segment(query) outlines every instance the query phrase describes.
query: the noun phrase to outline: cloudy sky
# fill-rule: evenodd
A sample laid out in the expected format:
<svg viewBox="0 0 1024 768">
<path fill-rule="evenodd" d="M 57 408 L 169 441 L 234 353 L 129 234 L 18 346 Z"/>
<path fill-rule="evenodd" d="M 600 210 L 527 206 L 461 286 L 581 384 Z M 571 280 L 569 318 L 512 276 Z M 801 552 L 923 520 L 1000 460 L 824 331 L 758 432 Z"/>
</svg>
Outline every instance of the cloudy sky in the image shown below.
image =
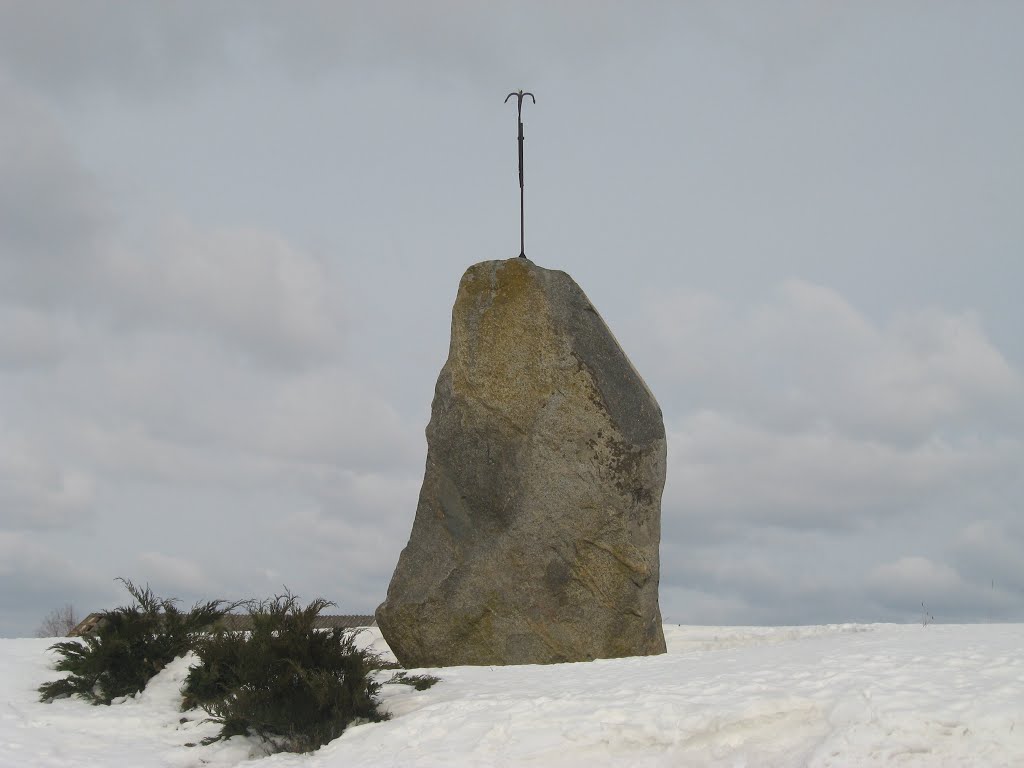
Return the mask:
<svg viewBox="0 0 1024 768">
<path fill-rule="evenodd" d="M 1024 5 L 1012 2 L 507 2 L 420 2 L 0 0 L 0 635 L 31 635 L 47 612 L 71 602 L 81 614 L 125 603 L 119 575 L 182 599 L 265 597 L 288 587 L 304 598 L 329 597 L 345 612 L 370 612 L 381 600 L 415 514 L 433 385 L 447 352 L 451 304 L 466 266 L 519 253 L 515 110 L 504 95 L 522 87 L 538 97 L 526 106 L 527 254 L 539 265 L 568 271 L 589 295 L 661 402 L 669 436 L 669 467 L 663 510 L 661 609 L 669 622 L 767 624 L 919 620 L 923 605 L 939 621 L 1024 620 L 1024 105 Z"/>
</svg>

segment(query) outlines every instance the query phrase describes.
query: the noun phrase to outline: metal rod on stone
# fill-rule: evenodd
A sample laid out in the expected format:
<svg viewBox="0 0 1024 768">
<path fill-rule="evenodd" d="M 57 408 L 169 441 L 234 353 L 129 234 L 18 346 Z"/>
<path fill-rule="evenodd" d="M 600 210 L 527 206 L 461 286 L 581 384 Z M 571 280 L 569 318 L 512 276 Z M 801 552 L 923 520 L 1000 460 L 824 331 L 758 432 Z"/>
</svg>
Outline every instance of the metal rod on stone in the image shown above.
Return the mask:
<svg viewBox="0 0 1024 768">
<path fill-rule="evenodd" d="M 521 212 L 520 220 L 521 228 L 521 250 L 520 257 L 525 259 L 524 216 L 524 188 L 523 155 L 524 139 L 523 124 L 521 116 L 522 105 L 524 96 L 529 96 L 535 105 L 535 99 L 534 94 L 520 90 L 512 92 L 506 97 L 505 103 L 515 95 L 517 99 L 518 133 L 518 160 Z"/>
</svg>

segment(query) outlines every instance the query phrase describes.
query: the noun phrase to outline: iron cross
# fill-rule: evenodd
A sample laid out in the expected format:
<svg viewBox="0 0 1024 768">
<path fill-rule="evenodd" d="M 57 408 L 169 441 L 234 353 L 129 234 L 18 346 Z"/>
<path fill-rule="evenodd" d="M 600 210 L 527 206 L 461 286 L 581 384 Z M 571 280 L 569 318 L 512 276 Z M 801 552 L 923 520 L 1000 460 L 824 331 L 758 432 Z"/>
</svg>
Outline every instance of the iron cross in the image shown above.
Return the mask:
<svg viewBox="0 0 1024 768">
<path fill-rule="evenodd" d="M 521 116 L 524 95 L 530 97 L 534 104 L 536 103 L 534 94 L 520 90 L 509 93 L 505 100 L 505 104 L 512 96 L 517 96 L 518 140 L 518 162 L 521 210 L 520 222 L 521 226 L 521 250 L 520 257 L 525 259 L 524 220 L 524 190 L 523 155 L 524 139 L 523 124 Z"/>
</svg>

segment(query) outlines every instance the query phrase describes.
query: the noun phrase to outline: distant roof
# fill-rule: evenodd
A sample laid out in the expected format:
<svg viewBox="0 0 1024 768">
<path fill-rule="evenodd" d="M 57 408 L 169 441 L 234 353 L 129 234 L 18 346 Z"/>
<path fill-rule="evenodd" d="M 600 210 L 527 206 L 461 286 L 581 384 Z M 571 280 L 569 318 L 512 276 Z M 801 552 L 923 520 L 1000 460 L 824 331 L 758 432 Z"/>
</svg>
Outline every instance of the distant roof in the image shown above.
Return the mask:
<svg viewBox="0 0 1024 768">
<path fill-rule="evenodd" d="M 375 626 L 375 619 L 373 615 L 320 615 L 314 618 L 314 629 L 335 629 L 357 628 Z M 242 630 L 248 630 L 252 628 L 252 621 L 249 614 L 228 614 L 217 624 L 226 629 L 235 631 Z"/>
<path fill-rule="evenodd" d="M 68 637 L 90 636 L 97 628 L 102 618 L 102 613 L 91 613 L 72 629 L 68 633 Z"/>
<path fill-rule="evenodd" d="M 376 626 L 374 615 L 321 615 L 314 618 L 314 629 L 351 629 Z M 248 614 L 228 614 L 215 625 L 231 631 L 245 631 L 252 629 L 252 620 Z M 68 637 L 88 636 L 95 632 L 103 618 L 103 613 L 91 613 L 73 629 L 69 632 Z"/>
</svg>

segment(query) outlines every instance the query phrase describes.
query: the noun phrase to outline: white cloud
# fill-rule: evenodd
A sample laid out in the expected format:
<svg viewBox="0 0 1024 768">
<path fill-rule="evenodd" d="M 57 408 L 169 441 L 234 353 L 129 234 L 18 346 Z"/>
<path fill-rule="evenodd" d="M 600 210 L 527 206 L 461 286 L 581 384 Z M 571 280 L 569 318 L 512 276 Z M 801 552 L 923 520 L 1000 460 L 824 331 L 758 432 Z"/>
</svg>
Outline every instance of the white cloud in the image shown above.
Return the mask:
<svg viewBox="0 0 1024 768">
<path fill-rule="evenodd" d="M 344 287 L 324 263 L 274 233 L 250 227 L 200 229 L 181 217 L 167 217 L 135 226 L 135 235 L 127 238 L 111 210 L 114 199 L 83 166 L 58 112 L 0 71 L 0 99 L 6 118 L 0 122 L 0 296 L 5 323 L 0 338 L 0 364 L 7 358 L 25 359 L 27 348 L 59 320 L 113 322 L 116 331 L 147 326 L 182 328 L 213 335 L 224 343 L 227 355 L 241 352 L 258 361 L 278 365 L 306 364 L 313 358 L 338 354 L 343 344 Z"/>
<path fill-rule="evenodd" d="M 177 557 L 154 551 L 142 552 L 135 558 L 138 575 L 132 578 L 136 586 L 149 585 L 156 595 L 162 598 L 175 598 L 178 592 L 193 594 L 201 594 L 211 589 L 211 580 L 199 564 L 187 558 Z M 221 599 L 215 595 L 207 599 Z"/>
<path fill-rule="evenodd" d="M 269 527 L 281 550 L 306 552 L 302 569 L 291 568 L 289 572 L 301 574 L 302 579 L 317 584 L 329 584 L 333 598 L 359 602 L 362 610 L 375 607 L 381 599 L 400 552 L 407 542 L 415 511 L 422 472 L 403 474 L 395 469 L 376 473 L 336 472 L 333 478 L 323 478 L 316 498 L 274 521 Z M 288 585 L 300 583 L 292 579 Z"/>
<path fill-rule="evenodd" d="M 5 576 L 5 589 L 0 591 L 0 597 L 14 601 L 18 596 L 16 591 L 22 588 L 31 592 L 64 595 L 65 602 L 68 595 L 78 592 L 114 594 L 115 590 L 111 581 L 100 575 L 93 569 L 74 559 L 66 557 L 62 552 L 39 541 L 39 537 L 32 533 L 0 531 L 0 575 Z"/>
<path fill-rule="evenodd" d="M 665 405 L 670 449 L 666 505 L 709 516 L 725 514 L 738 523 L 850 527 L 917 510 L 976 482 L 1006 482 L 1024 459 L 1024 444 L 1015 437 L 1024 413 L 1024 379 L 987 339 L 975 315 L 929 311 L 904 314 L 888 326 L 875 325 L 835 291 L 791 279 L 769 299 L 745 311 L 709 294 L 688 296 L 656 304 L 650 312 L 654 341 L 645 352 Z"/>
<path fill-rule="evenodd" d="M 395 516 L 382 517 L 350 514 L 329 516 L 317 510 L 307 509 L 284 516 L 275 526 L 280 537 L 301 544 L 316 553 L 318 570 L 334 571 L 339 584 L 371 575 L 378 578 L 388 578 L 394 565 L 390 560 L 402 547 L 395 544 L 401 540 L 403 524 L 396 524 Z"/>
<path fill-rule="evenodd" d="M 681 588 L 737 601 L 736 617 L 773 622 L 801 620 L 801 616 L 916 618 L 923 599 L 938 616 L 1010 616 L 1020 607 L 1019 572 L 1007 523 L 1015 513 L 1009 500 L 1019 491 L 1024 452 L 1020 431 L 1024 391 L 1021 376 L 990 341 L 974 312 L 907 311 L 885 324 L 873 321 L 834 290 L 790 279 L 764 300 L 744 308 L 712 294 L 694 294 L 656 303 L 647 314 L 650 331 L 642 367 L 667 411 L 668 475 L 663 505 L 663 589 Z M 842 574 L 871 571 L 864 584 L 854 585 Z M 994 523 L 980 528 L 964 521 L 987 518 Z M 721 621 L 724 614 L 708 608 L 707 620 Z M 900 555 L 916 548 L 915 558 Z"/>
<path fill-rule="evenodd" d="M 423 441 L 420 423 L 413 425 L 354 372 L 330 363 L 291 372 L 257 370 L 224 356 L 200 338 L 144 334 L 127 347 L 111 340 L 102 356 L 68 366 L 51 397 L 77 387 L 79 394 L 68 406 L 78 418 L 51 427 L 105 473 L 174 482 L 250 485 L 295 484 L 299 477 L 311 482 L 341 472 L 404 472 L 420 463 Z"/>
<path fill-rule="evenodd" d="M 712 590 L 667 585 L 660 588 L 659 600 L 663 618 L 666 622 L 674 623 L 709 625 L 725 625 L 734 623 L 737 617 L 750 615 L 750 606 L 747 602 L 732 595 L 724 595 L 716 589 Z"/>
<path fill-rule="evenodd" d="M 1024 595 L 1024 558 L 1021 554 L 1024 550 L 1024 528 L 1020 520 L 1020 498 L 1015 502 L 1011 502 L 1005 510 L 1007 520 L 985 518 L 973 521 L 960 531 L 951 545 L 952 556 L 962 571 L 983 588 L 988 587 L 992 591 L 1003 591 Z"/>
<path fill-rule="evenodd" d="M 875 566 L 867 574 L 864 581 L 865 592 L 881 606 L 889 610 L 897 611 L 903 620 L 926 617 L 941 621 L 950 621 L 953 616 L 979 621 L 1004 620 L 1020 609 L 1020 595 L 1019 591 L 992 588 L 987 584 L 971 583 L 964 579 L 961 573 L 949 564 L 925 557 L 916 555 L 901 557 L 894 561 Z"/>
<path fill-rule="evenodd" d="M 815 528 L 851 528 L 878 523 L 880 519 L 918 509 L 962 483 L 972 481 L 988 472 L 1009 471 L 1021 454 L 992 445 L 957 446 L 936 438 L 907 447 L 844 435 L 827 426 L 793 432 L 775 431 L 745 421 L 739 416 L 711 411 L 697 411 L 669 428 L 669 474 L 665 499 L 667 507 L 687 510 L 689 514 L 719 520 L 723 516 L 735 524 L 768 524 Z"/>
<path fill-rule="evenodd" d="M 963 583 L 957 571 L 946 564 L 933 562 L 927 558 L 918 556 L 908 556 L 889 563 L 878 566 L 871 570 L 867 577 L 867 584 L 870 589 L 882 595 L 884 599 L 894 599 L 904 602 L 916 599 L 928 599 L 940 594 L 960 589 Z"/>
<path fill-rule="evenodd" d="M 925 441 L 935 434 L 979 420 L 990 427 L 1005 422 L 1018 426 L 1024 418 L 1024 380 L 986 336 L 977 314 L 933 310 L 903 313 L 887 325 L 876 325 L 834 290 L 803 281 L 789 280 L 769 299 L 747 310 L 708 295 L 682 295 L 659 303 L 649 312 L 654 338 L 650 355 L 661 388 L 679 387 L 704 409 L 726 410 L 774 428 L 797 430 L 825 425 L 849 435 L 899 442 Z"/>
<path fill-rule="evenodd" d="M 419 453 L 421 440 L 399 416 L 395 408 L 374 393 L 368 384 L 350 372 L 335 366 L 290 377 L 272 392 L 256 413 L 251 426 L 253 442 L 267 452 L 304 461 L 325 463 L 354 470 L 403 467 Z"/>
<path fill-rule="evenodd" d="M 915 619 L 949 621 L 951 616 L 969 617 L 974 620 L 990 620 L 1007 615 L 1019 604 L 1019 595 L 1010 595 L 1003 591 L 994 591 L 966 582 L 958 571 L 949 564 L 913 554 L 876 566 L 867 573 L 864 582 L 866 593 L 882 608 L 896 612 L 903 621 Z"/>
<path fill-rule="evenodd" d="M 118 302 L 136 321 L 211 333 L 263 362 L 288 365 L 308 362 L 311 358 L 337 355 L 342 345 L 341 285 L 335 283 L 324 264 L 271 233 L 248 229 L 201 231 L 182 219 L 165 222 L 148 233 L 147 242 L 137 242 L 131 250 L 123 246 L 108 250 L 104 265 Z"/>
</svg>

